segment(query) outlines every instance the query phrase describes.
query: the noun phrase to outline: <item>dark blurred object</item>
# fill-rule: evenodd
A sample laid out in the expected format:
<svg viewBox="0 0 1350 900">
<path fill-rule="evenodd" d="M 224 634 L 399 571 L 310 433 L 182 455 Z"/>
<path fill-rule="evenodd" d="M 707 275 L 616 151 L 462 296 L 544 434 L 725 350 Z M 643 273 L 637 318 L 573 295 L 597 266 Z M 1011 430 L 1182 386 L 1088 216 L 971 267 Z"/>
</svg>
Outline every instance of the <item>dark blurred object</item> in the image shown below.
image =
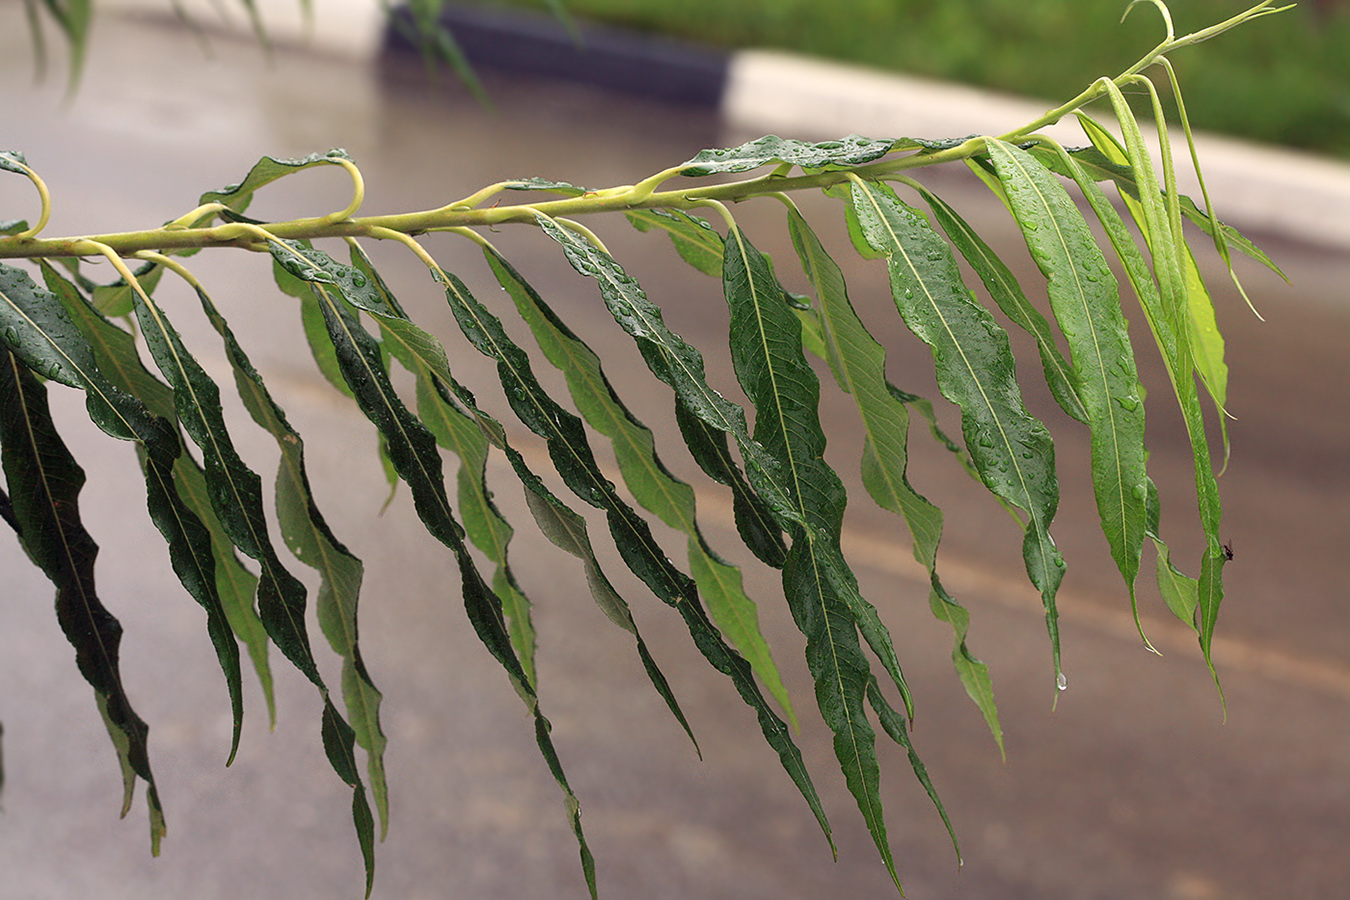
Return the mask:
<svg viewBox="0 0 1350 900">
<path fill-rule="evenodd" d="M 574 32 L 558 19 L 515 10 L 505 12 L 446 5 L 437 20 L 450 32 L 472 68 L 506 68 L 514 72 L 564 80 L 678 104 L 716 108 L 721 102 L 728 66 L 728 55 L 689 43 L 584 23 Z M 387 32 L 386 49 L 400 51 L 420 49 L 406 34 L 413 18 L 406 7 L 399 7 Z"/>
</svg>

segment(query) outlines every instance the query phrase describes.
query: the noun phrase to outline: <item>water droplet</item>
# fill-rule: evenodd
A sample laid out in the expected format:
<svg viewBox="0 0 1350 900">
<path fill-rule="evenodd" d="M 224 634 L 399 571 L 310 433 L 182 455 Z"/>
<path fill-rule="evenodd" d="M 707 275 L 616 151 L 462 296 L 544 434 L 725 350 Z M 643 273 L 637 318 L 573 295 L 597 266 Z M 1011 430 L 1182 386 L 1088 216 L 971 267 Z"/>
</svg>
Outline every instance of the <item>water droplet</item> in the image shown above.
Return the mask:
<svg viewBox="0 0 1350 900">
<path fill-rule="evenodd" d="M 1058 690 L 1062 691 L 1066 690 L 1068 685 L 1066 676 L 1061 671 L 1057 676 L 1057 680 L 1056 682 Z"/>
<path fill-rule="evenodd" d="M 1139 405 L 1139 401 L 1135 396 L 1128 395 L 1117 398 L 1121 406 L 1128 411 L 1133 411 L 1137 409 Z"/>
<path fill-rule="evenodd" d="M 357 273 L 352 274 L 352 281 L 353 285 L 359 288 L 363 287 L 368 283 L 366 278 L 363 274 Z"/>
</svg>

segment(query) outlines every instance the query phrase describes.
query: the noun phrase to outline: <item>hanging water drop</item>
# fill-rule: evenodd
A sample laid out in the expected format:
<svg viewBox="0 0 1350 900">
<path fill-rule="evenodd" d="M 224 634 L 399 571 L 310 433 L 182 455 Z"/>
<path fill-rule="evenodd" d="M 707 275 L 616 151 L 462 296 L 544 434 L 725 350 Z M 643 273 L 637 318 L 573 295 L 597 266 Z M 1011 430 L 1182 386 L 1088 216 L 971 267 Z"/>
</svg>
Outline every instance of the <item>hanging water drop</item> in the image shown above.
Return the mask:
<svg viewBox="0 0 1350 900">
<path fill-rule="evenodd" d="M 1067 689 L 1067 679 L 1064 672 L 1058 673 L 1056 682 L 1058 690 L 1063 691 Z"/>
</svg>

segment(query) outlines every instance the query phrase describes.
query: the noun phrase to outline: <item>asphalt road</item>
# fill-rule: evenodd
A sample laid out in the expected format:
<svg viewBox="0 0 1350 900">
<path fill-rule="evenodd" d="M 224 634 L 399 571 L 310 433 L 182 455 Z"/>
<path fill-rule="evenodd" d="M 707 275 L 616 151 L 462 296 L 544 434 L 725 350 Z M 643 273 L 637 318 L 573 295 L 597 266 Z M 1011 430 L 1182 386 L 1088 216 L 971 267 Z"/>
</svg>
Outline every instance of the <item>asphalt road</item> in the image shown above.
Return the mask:
<svg viewBox="0 0 1350 900">
<path fill-rule="evenodd" d="M 1345 605 L 1350 575 L 1349 417 L 1350 255 L 1256 235 L 1290 275 L 1291 287 L 1248 265 L 1243 278 L 1268 321 L 1259 324 L 1211 272 L 1231 362 L 1232 461 L 1223 479 L 1226 535 L 1234 549 L 1216 656 L 1228 698 L 1227 722 L 1191 639 L 1145 591 L 1146 623 L 1162 659 L 1143 651 L 1099 532 L 1084 469 L 1086 441 L 1033 389 L 1028 400 L 1056 431 L 1064 494 L 1056 534 L 1071 567 L 1061 596 L 1068 689 L 1056 698 L 1041 614 L 1021 572 L 1016 527 L 925 440 L 914 440 L 914 482 L 947 511 L 943 577 L 973 613 L 972 648 L 992 666 L 1008 744 L 1004 763 L 950 669 L 948 632 L 927 613 L 926 589 L 895 524 L 856 492 L 844 542 L 865 590 L 890 624 L 919 706 L 915 737 L 961 834 L 966 866 L 958 871 L 941 825 L 895 752 L 883 755 L 892 842 L 910 899 L 1338 898 L 1350 874 L 1350 616 Z M 100 544 L 100 593 L 125 624 L 126 681 L 145 719 L 171 829 L 161 859 L 149 858 L 141 800 L 119 823 L 119 773 L 89 693 L 50 612 L 51 590 L 14 544 L 0 537 L 0 702 L 6 778 L 0 822 L 0 900 L 360 896 L 362 879 L 344 791 L 318 752 L 318 702 L 298 675 L 278 674 L 279 723 L 269 735 L 259 693 L 250 686 L 243 749 L 227 771 L 228 704 L 197 610 L 176 584 L 143 507 L 130 450 L 81 426 L 79 403 L 64 395 L 57 404 L 90 477 L 84 517 Z M 209 61 L 177 29 L 103 22 L 84 86 L 67 109 L 55 88 L 32 91 L 20 11 L 0 7 L 6 95 L 1 143 L 24 150 L 56 197 L 51 234 L 95 232 L 177 217 L 204 191 L 238 180 L 262 152 L 283 157 L 345 145 L 366 173 L 369 212 L 430 207 L 502 178 L 533 175 L 593 186 L 631 182 L 709 147 L 740 142 L 709 114 L 547 84 L 490 78 L 496 113 L 423 83 L 417 65 L 391 64 L 375 74 L 338 62 L 216 42 Z M 510 687 L 465 625 L 450 558 L 418 528 L 405 491 L 380 515 L 387 493 L 370 433 L 297 352 L 298 317 L 271 291 L 260 259 L 193 259 L 193 267 L 235 321 L 252 356 L 307 438 L 317 495 L 340 538 L 365 560 L 364 657 L 385 696 L 394 823 L 379 851 L 375 898 L 567 898 L 585 894 L 561 802 Z M 804 722 L 800 739 L 836 828 L 838 864 L 729 685 L 697 660 L 676 617 L 614 575 L 684 705 L 704 751 L 702 763 L 645 682 L 629 640 L 594 610 L 577 567 L 522 529 L 512 554 L 520 580 L 537 595 L 544 708 L 584 813 L 603 896 L 614 898 L 874 898 L 893 891 L 831 761 L 828 733 L 810 721 L 811 690 L 787 613 L 767 602 L 762 615 Z M 606 358 L 630 405 L 657 421 L 668 405 L 592 291 L 537 234 L 509 231 L 492 236 Z M 725 345 L 725 315 L 713 283 L 682 264 L 663 242 L 611 222 L 596 226 L 681 331 L 706 350 Z M 1163 375 L 1145 348 L 1152 472 L 1164 495 L 1164 528 L 1183 561 L 1197 556 L 1190 465 Z M 847 263 L 852 299 L 886 337 L 893 381 L 935 397 L 928 353 L 895 327 L 879 263 Z M 381 248 L 395 292 L 445 338 L 462 378 L 490 396 L 491 368 L 462 345 L 424 272 Z M 347 202 L 337 173 L 315 173 L 259 199 L 258 215 L 320 214 Z M 1017 241 L 1002 211 L 971 180 L 941 175 L 932 184 L 1008 249 Z M 827 412 L 831 459 L 853 482 L 860 441 L 842 404 Z M 762 249 L 790 254 L 775 203 L 735 211 Z M 431 243 L 442 263 L 491 295 L 478 254 L 449 240 Z M 731 515 L 718 492 L 699 495 L 710 535 L 726 537 Z M 3 180 L 3 217 L 30 215 L 32 200 L 19 179 Z M 806 203 L 820 230 L 842 247 L 837 210 Z M 270 439 L 246 438 L 245 456 L 268 472 Z M 524 522 L 523 502 L 500 477 L 499 501 Z M 752 591 L 771 597 L 773 575 L 746 567 Z M 667 428 L 659 434 L 671 468 L 687 473 Z M 191 341 L 207 332 L 183 307 L 180 326 Z M 709 352 L 715 383 L 730 385 L 725 359 Z"/>
</svg>

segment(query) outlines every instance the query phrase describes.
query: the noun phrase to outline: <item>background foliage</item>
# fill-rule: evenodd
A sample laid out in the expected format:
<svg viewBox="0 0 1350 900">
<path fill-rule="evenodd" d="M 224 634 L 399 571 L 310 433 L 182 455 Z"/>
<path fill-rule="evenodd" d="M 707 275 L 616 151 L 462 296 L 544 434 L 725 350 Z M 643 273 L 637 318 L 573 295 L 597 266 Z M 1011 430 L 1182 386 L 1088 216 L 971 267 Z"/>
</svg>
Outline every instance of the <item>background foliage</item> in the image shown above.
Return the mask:
<svg viewBox="0 0 1350 900">
<path fill-rule="evenodd" d="M 1120 22 L 1121 4 L 1099 0 L 1066 3 L 1059 0 L 853 0 L 829 5 L 805 0 L 574 0 L 567 5 L 579 17 L 735 48 L 758 47 L 790 50 L 842 61 L 1044 98 L 1057 97 L 1064 85 L 1086 83 L 1104 71 L 1119 71 L 1133 61 L 1129 49 L 1153 40 L 1150 24 L 1135 16 Z M 1313 1 L 1261 28 L 1246 30 L 1192 50 L 1177 60 L 1198 128 L 1350 157 L 1350 6 L 1338 0 Z M 1235 15 L 1245 4 L 1231 0 L 1178 0 L 1170 5 L 1181 33 Z M 470 0 L 488 6 L 541 7 L 539 0 Z"/>
</svg>

